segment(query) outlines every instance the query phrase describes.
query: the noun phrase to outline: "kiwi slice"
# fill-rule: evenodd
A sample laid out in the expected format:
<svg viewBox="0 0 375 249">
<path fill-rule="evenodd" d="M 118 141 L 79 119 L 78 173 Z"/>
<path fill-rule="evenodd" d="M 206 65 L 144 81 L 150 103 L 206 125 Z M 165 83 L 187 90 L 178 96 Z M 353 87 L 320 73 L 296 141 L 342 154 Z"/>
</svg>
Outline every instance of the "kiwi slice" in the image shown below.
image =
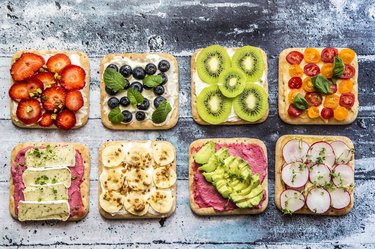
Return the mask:
<svg viewBox="0 0 375 249">
<path fill-rule="evenodd" d="M 217 85 L 213 85 L 203 89 L 200 93 L 197 98 L 197 110 L 199 115 L 202 119 L 208 123 L 213 124 L 219 124 L 226 121 L 231 112 L 232 108 L 232 104 L 231 100 L 227 98 L 222 94 Z"/>
<path fill-rule="evenodd" d="M 220 91 L 221 91 L 223 95 L 229 98 L 233 98 L 241 94 L 245 86 L 246 80 L 246 75 L 240 70 L 236 68 L 230 68 L 225 70 L 220 74 L 218 83 Z"/>
<path fill-rule="evenodd" d="M 261 50 L 255 47 L 249 46 L 246 46 L 239 48 L 235 53 L 232 58 L 232 66 L 241 69 L 247 76 L 247 81 L 250 82 L 255 82 L 259 80 L 262 76 L 265 68 L 265 64 L 263 58 Z"/>
<path fill-rule="evenodd" d="M 261 85 L 254 83 L 247 83 L 242 93 L 233 100 L 233 105 L 235 113 L 242 119 L 251 122 L 257 121 L 263 117 L 268 109 L 268 96 L 264 89 Z"/>
<path fill-rule="evenodd" d="M 231 60 L 225 48 L 218 45 L 213 45 L 203 49 L 197 56 L 196 65 L 197 71 L 200 78 L 203 81 L 210 84 L 214 84 L 218 82 L 219 76 L 222 71 L 230 67 L 231 67 Z"/>
</svg>

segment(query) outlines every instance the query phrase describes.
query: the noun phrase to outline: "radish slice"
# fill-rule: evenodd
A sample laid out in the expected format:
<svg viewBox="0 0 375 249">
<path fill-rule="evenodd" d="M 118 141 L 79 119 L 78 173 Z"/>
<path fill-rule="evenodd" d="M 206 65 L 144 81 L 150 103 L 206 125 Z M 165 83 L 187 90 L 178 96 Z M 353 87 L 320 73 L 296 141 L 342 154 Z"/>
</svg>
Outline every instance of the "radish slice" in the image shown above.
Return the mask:
<svg viewBox="0 0 375 249">
<path fill-rule="evenodd" d="M 336 166 L 333 171 L 333 183 L 338 187 L 343 187 L 345 188 L 351 186 L 353 183 L 354 185 L 354 173 L 353 169 L 349 166 L 344 164 L 339 164 L 341 165 Z"/>
<path fill-rule="evenodd" d="M 307 183 L 309 174 L 309 171 L 306 165 L 300 162 L 293 162 L 295 163 L 291 163 L 284 166 L 281 173 L 282 173 L 282 179 L 286 185 L 287 185 L 292 188 L 299 188 L 303 186 Z"/>
<path fill-rule="evenodd" d="M 289 163 L 298 161 L 302 162 L 305 160 L 306 154 L 309 148 L 309 144 L 305 142 L 300 139 L 289 140 L 284 146 L 283 149 L 283 156 L 286 163 Z"/>
<path fill-rule="evenodd" d="M 325 142 L 315 142 L 309 149 L 307 155 L 307 160 L 311 166 L 317 164 L 324 164 L 330 167 L 331 169 L 334 164 L 335 164 L 335 160 L 336 158 L 333 149 L 329 143 Z"/>
<path fill-rule="evenodd" d="M 349 206 L 351 199 L 349 192 L 345 190 L 342 188 L 338 188 L 330 192 L 331 200 L 331 206 L 336 209 L 342 209 L 347 207 L 348 206 Z"/>
<path fill-rule="evenodd" d="M 284 211 L 285 210 L 292 212 L 292 213 L 297 211 L 301 209 L 305 204 L 305 199 L 303 195 L 303 194 L 298 191 L 289 189 L 282 192 L 280 196 L 281 207 Z"/>
<path fill-rule="evenodd" d="M 336 156 L 336 163 L 339 164 L 346 164 L 352 160 L 354 152 L 352 148 L 351 150 L 343 141 L 335 141 L 331 143 L 331 145 L 332 147 Z"/>
<path fill-rule="evenodd" d="M 330 168 L 327 166 L 323 164 L 317 164 L 319 165 L 315 165 L 310 168 L 310 173 L 309 177 L 311 182 L 316 185 L 319 186 L 323 186 L 327 184 L 331 181 L 331 175 L 330 177 L 331 172 Z"/>
<path fill-rule="evenodd" d="M 322 188 L 313 188 L 308 194 L 306 198 L 306 204 L 310 211 L 319 214 L 325 213 L 329 209 L 331 204 L 331 200 L 329 192 Z"/>
</svg>

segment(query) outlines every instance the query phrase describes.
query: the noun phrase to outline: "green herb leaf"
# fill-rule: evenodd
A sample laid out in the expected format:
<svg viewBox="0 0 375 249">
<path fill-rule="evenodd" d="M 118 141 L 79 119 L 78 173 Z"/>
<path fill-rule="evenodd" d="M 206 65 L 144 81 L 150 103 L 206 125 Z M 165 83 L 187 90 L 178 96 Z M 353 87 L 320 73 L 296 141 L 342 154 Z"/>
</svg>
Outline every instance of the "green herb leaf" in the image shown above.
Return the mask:
<svg viewBox="0 0 375 249">
<path fill-rule="evenodd" d="M 306 110 L 308 107 L 308 103 L 306 99 L 301 95 L 303 94 L 298 93 L 295 97 L 293 103 L 297 109 L 304 110 Z"/>
<path fill-rule="evenodd" d="M 120 107 L 115 107 L 117 108 L 112 109 L 108 115 L 109 120 L 113 123 L 116 124 L 121 123 L 124 117 L 121 111 Z"/>
<path fill-rule="evenodd" d="M 334 64 L 333 75 L 334 77 L 338 77 L 342 75 L 343 75 L 345 66 L 342 59 L 339 57 L 337 55 L 334 59 Z"/>
<path fill-rule="evenodd" d="M 324 94 L 330 94 L 330 82 L 323 76 L 319 75 L 311 78 L 314 88 L 317 92 Z"/>
<path fill-rule="evenodd" d="M 123 75 L 112 68 L 106 68 L 104 74 L 104 82 L 107 87 L 116 92 L 123 90 L 126 84 L 126 80 Z"/>
<path fill-rule="evenodd" d="M 162 123 L 166 120 L 167 116 L 172 109 L 171 105 L 166 101 L 164 100 L 154 112 L 153 112 L 152 116 L 152 120 L 155 124 L 159 124 Z"/>
<path fill-rule="evenodd" d="M 155 87 L 159 85 L 163 82 L 163 80 L 161 76 L 162 75 L 149 75 L 148 77 L 147 75 L 143 81 L 143 84 L 149 87 Z"/>
<path fill-rule="evenodd" d="M 131 105 L 135 105 L 139 103 L 142 103 L 144 100 L 144 98 L 140 92 L 132 88 L 129 88 L 127 91 L 127 97 L 128 97 L 131 104 Z"/>
</svg>

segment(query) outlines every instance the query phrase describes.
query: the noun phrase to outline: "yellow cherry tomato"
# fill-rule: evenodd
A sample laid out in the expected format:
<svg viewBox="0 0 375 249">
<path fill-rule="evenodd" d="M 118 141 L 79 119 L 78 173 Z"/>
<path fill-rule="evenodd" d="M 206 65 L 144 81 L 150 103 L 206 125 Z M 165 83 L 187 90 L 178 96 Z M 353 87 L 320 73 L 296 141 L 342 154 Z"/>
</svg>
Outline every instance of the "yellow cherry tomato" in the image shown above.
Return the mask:
<svg viewBox="0 0 375 249">
<path fill-rule="evenodd" d="M 334 118 L 339 121 L 343 121 L 348 115 L 349 114 L 348 109 L 344 108 L 346 107 L 338 106 L 334 111 Z"/>
<path fill-rule="evenodd" d="M 353 60 L 355 56 L 355 52 L 351 49 L 345 48 L 346 49 L 342 49 L 339 53 L 339 57 L 343 60 L 344 64 L 350 64 Z"/>
<path fill-rule="evenodd" d="M 349 79 L 345 80 L 341 80 L 338 84 L 338 89 L 340 93 L 348 93 L 352 92 L 354 83 Z"/>
<path fill-rule="evenodd" d="M 325 98 L 323 103 L 324 107 L 328 108 L 335 109 L 339 104 L 340 97 L 339 96 L 335 94 L 330 94 L 332 95 L 327 95 Z"/>
<path fill-rule="evenodd" d="M 333 75 L 333 70 L 334 66 L 333 63 L 326 63 L 322 66 L 321 70 L 321 74 L 328 79 L 331 79 Z"/>
<path fill-rule="evenodd" d="M 302 86 L 303 90 L 307 92 L 314 92 L 315 90 L 313 84 L 311 80 L 311 77 L 306 77 L 303 81 Z"/>
<path fill-rule="evenodd" d="M 289 73 L 291 77 L 302 77 L 304 72 L 303 72 L 302 68 L 298 65 L 296 64 L 294 64 L 290 66 L 289 69 Z"/>
<path fill-rule="evenodd" d="M 315 106 L 311 106 L 310 108 L 309 106 L 307 113 L 309 118 L 314 119 L 319 117 L 320 116 L 319 113 L 319 108 Z"/>
<path fill-rule="evenodd" d="M 306 48 L 304 52 L 304 60 L 308 63 L 316 63 L 320 62 L 321 58 L 321 56 L 317 49 L 311 48 Z"/>
<path fill-rule="evenodd" d="M 289 103 L 293 103 L 294 101 L 294 99 L 298 93 L 302 94 L 303 96 L 303 91 L 299 89 L 293 89 L 289 92 L 288 97 L 288 99 Z"/>
</svg>

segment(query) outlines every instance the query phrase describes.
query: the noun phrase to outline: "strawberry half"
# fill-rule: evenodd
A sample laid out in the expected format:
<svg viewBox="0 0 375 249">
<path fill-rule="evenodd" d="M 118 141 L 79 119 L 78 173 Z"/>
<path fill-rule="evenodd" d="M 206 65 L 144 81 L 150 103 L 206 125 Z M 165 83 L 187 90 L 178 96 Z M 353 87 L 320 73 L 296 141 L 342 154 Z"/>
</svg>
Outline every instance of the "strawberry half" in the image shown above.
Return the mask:
<svg viewBox="0 0 375 249">
<path fill-rule="evenodd" d="M 60 129 L 68 130 L 72 128 L 76 123 L 76 117 L 74 113 L 69 110 L 65 109 L 57 115 L 55 123 L 57 127 L 62 128 Z"/>
<path fill-rule="evenodd" d="M 40 122 L 39 120 L 39 125 L 43 127 L 48 127 L 52 125 L 53 123 L 52 114 L 48 112 L 45 112 L 42 116 Z"/>
<path fill-rule="evenodd" d="M 35 97 L 39 97 L 42 93 L 44 89 L 44 87 L 43 82 L 35 78 L 31 78 L 26 80 L 26 84 L 28 89 L 29 95 L 31 98 Z"/>
<path fill-rule="evenodd" d="M 64 88 L 59 86 L 54 86 L 46 89 L 42 94 L 41 98 L 43 106 L 46 111 L 55 112 L 56 112 L 64 108 L 65 104 L 66 92 Z"/>
<path fill-rule="evenodd" d="M 55 79 L 53 74 L 49 72 L 43 72 L 36 74 L 36 75 L 32 77 L 35 78 L 39 80 L 44 84 L 45 88 L 49 87 L 54 84 L 56 83 L 56 79 Z"/>
<path fill-rule="evenodd" d="M 66 96 L 66 102 L 65 100 L 66 106 L 66 108 L 74 112 L 76 112 L 83 106 L 84 102 L 83 96 L 82 96 L 81 92 L 76 90 L 77 91 L 69 91 Z"/>
<path fill-rule="evenodd" d="M 20 121 L 27 125 L 37 123 L 40 118 L 42 114 L 42 109 L 39 101 L 35 99 L 30 99 L 28 100 L 21 100 L 18 104 L 17 108 L 16 115 Z"/>
<path fill-rule="evenodd" d="M 13 63 L 10 72 L 11 75 L 14 81 L 21 81 L 25 79 L 30 77 L 44 65 L 45 61 L 43 57 L 39 55 L 32 53 L 23 53 L 19 59 Z"/>
<path fill-rule="evenodd" d="M 61 54 L 56 54 L 50 57 L 47 61 L 46 65 L 49 71 L 53 73 L 60 73 L 63 68 L 71 64 L 71 60 L 70 59 L 67 55 L 63 54 L 59 53 Z"/>
<path fill-rule="evenodd" d="M 63 87 L 68 90 L 78 90 L 82 89 L 85 85 L 85 80 L 86 74 L 85 70 L 81 67 L 76 65 L 67 65 L 61 72 L 61 80 L 60 82 Z"/>
<path fill-rule="evenodd" d="M 26 83 L 24 82 L 17 82 L 13 84 L 12 85 L 9 90 L 9 94 L 10 98 L 16 101 L 18 101 L 24 99 L 30 99 L 29 90 Z"/>
</svg>

